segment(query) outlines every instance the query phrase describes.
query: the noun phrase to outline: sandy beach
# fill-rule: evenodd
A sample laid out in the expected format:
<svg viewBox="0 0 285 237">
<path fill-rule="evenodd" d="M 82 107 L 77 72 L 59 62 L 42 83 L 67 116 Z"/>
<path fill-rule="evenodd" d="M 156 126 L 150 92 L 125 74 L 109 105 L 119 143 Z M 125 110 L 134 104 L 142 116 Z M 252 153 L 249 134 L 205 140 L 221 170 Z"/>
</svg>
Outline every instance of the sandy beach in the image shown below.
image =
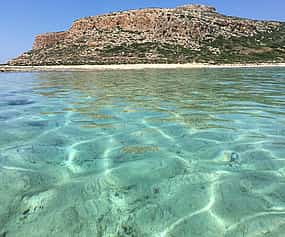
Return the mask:
<svg viewBox="0 0 285 237">
<path fill-rule="evenodd" d="M 274 64 L 269 63 L 259 64 L 224 64 L 216 65 L 208 64 L 191 63 L 187 64 L 129 64 L 107 65 L 68 65 L 46 66 L 9 66 L 5 65 L 0 67 L 0 72 L 30 72 L 35 71 L 39 72 L 48 71 L 86 71 L 109 70 L 133 70 L 154 69 L 186 69 L 209 68 L 240 68 L 245 67 L 243 68 L 266 67 L 285 67 L 285 63 L 278 63 Z"/>
</svg>

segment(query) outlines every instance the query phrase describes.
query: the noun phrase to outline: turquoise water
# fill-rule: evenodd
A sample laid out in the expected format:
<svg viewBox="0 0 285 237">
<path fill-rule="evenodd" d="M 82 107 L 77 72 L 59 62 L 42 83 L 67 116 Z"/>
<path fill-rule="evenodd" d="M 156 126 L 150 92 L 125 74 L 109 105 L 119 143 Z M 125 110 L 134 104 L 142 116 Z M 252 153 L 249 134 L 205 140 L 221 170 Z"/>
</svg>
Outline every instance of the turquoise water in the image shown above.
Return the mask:
<svg viewBox="0 0 285 237">
<path fill-rule="evenodd" d="M 0 237 L 74 236 L 119 237 L 182 237 L 186 236 L 225 237 L 282 237 L 285 232 L 285 68 L 269 69 L 221 69 L 167 70 L 36 73 L 0 73 Z"/>
</svg>

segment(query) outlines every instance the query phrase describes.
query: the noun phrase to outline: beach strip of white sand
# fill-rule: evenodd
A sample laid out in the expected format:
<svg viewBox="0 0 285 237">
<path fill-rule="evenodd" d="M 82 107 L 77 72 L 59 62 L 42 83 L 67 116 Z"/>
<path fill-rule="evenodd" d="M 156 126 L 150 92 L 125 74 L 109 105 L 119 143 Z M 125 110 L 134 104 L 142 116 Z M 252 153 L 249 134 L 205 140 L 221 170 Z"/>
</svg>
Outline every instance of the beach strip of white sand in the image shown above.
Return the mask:
<svg viewBox="0 0 285 237">
<path fill-rule="evenodd" d="M 0 71 L 5 72 L 9 71 L 14 72 L 48 71 L 87 71 L 108 70 L 132 70 L 155 69 L 184 69 L 207 68 L 244 68 L 267 67 L 285 67 L 285 63 L 269 63 L 247 64 L 221 64 L 217 65 L 211 64 L 190 63 L 188 64 L 127 64 L 105 65 L 67 65 L 45 66 L 8 66 L 6 65 L 0 66 Z"/>
</svg>

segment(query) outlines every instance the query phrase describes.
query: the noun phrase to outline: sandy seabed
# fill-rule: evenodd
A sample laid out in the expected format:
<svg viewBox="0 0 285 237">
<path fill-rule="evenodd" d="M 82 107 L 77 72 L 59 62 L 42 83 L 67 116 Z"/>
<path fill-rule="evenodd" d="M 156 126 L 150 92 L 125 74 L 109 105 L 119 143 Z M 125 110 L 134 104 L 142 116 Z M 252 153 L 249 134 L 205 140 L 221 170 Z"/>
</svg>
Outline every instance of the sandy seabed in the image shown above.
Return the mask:
<svg viewBox="0 0 285 237">
<path fill-rule="evenodd" d="M 285 118 L 284 114 L 285 68 L 229 69 L 129 70 L 123 71 L 117 70 L 86 72 L 0 73 L 0 237 L 168 237 L 284 237 L 285 229 Z"/>
</svg>

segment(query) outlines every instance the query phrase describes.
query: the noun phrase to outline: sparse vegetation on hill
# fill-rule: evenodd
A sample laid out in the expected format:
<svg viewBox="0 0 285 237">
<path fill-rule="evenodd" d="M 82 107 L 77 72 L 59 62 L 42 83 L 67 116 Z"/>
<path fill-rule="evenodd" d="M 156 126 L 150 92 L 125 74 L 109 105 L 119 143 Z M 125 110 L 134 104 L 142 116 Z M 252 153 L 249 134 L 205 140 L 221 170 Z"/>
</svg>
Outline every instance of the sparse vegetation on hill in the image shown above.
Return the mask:
<svg viewBox="0 0 285 237">
<path fill-rule="evenodd" d="M 285 62 L 285 22 L 257 21 L 233 17 L 227 17 L 216 12 L 214 8 L 200 5 L 189 5 L 172 9 L 148 9 L 127 11 L 80 19 L 74 22 L 71 28 L 64 32 L 50 33 L 37 36 L 32 50 L 9 62 L 10 65 L 63 65 L 98 64 L 153 63 L 189 63 L 193 62 L 218 64 L 223 63 L 264 63 Z"/>
</svg>

